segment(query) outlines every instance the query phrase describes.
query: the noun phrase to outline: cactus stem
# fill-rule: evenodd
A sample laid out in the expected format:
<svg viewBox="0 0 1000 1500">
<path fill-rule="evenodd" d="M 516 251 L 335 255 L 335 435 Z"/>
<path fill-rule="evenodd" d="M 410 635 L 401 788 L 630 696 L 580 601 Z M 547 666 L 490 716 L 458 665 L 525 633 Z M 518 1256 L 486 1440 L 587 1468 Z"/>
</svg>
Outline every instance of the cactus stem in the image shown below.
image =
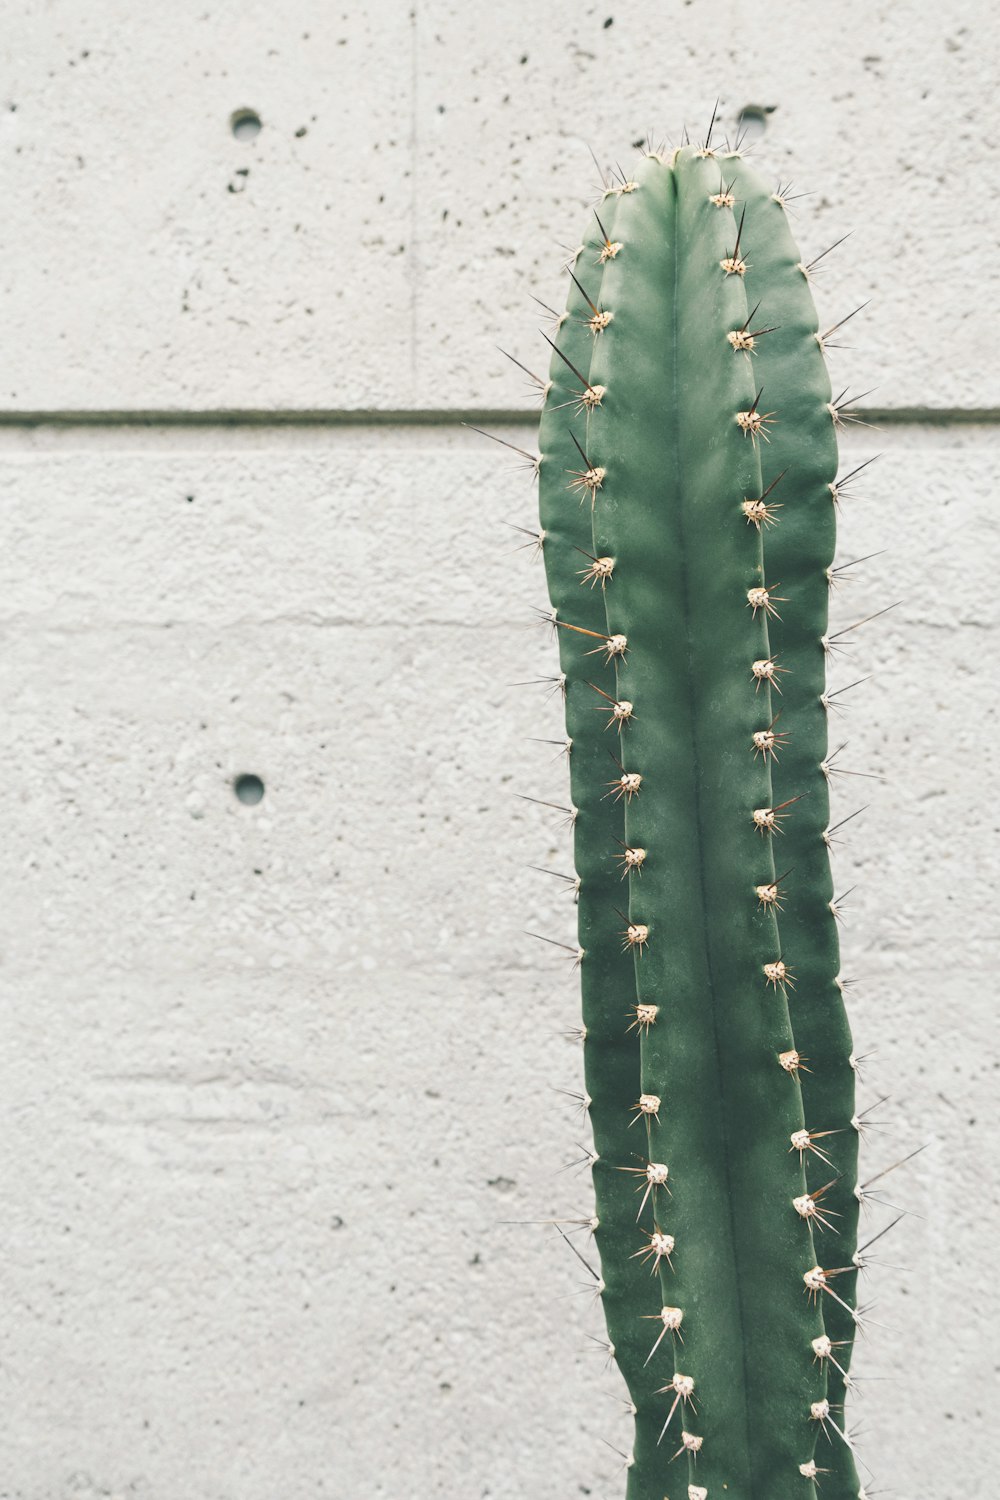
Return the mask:
<svg viewBox="0 0 1000 1500">
<path fill-rule="evenodd" d="M 568 358 L 552 339 L 542 332 L 542 336 L 581 384 L 582 392 L 592 391 L 596 389 Z M 601 388 L 603 394 L 605 388 Z"/>
<path fill-rule="evenodd" d="M 652 1259 L 651 1274 L 658 1274 L 660 1259 L 666 1260 L 669 1267 L 673 1270 L 671 1255 L 676 1243 L 673 1236 L 662 1231 L 657 1226 L 650 1235 L 649 1242 L 638 1251 L 634 1252 L 630 1258 L 640 1258 L 643 1262 L 648 1259 Z"/>
<path fill-rule="evenodd" d="M 627 700 L 616 700 L 594 684 L 587 682 L 589 686 L 607 700 L 612 706 L 611 715 L 605 727 L 611 727 L 612 724 L 616 724 L 620 733 L 624 724 L 634 717 L 633 710 L 633 704 Z M 598 708 L 599 713 L 607 711 Z"/>
<path fill-rule="evenodd" d="M 603 265 L 608 259 L 613 260 L 623 247 L 622 242 L 612 242 L 595 208 L 595 217 L 601 233 L 603 243 L 599 253 L 597 263 Z"/>
<path fill-rule="evenodd" d="M 805 794 L 801 794 L 773 807 L 753 809 L 752 820 L 755 826 L 762 835 L 782 832 L 782 825 L 788 814 L 781 815 L 785 809 L 800 801 Z"/>
<path fill-rule="evenodd" d="M 848 1373 L 839 1363 L 833 1353 L 833 1348 L 845 1346 L 847 1341 L 837 1341 L 836 1344 L 824 1333 L 810 1342 L 817 1360 L 821 1363 L 825 1358 L 837 1369 L 846 1385 L 851 1383 Z"/>
<path fill-rule="evenodd" d="M 777 325 L 758 329 L 750 329 L 749 325 L 759 309 L 760 305 L 759 300 L 741 327 L 730 332 L 726 336 L 734 350 L 741 350 L 751 354 L 755 349 L 755 340 L 768 333 L 777 331 Z"/>
<path fill-rule="evenodd" d="M 643 778 L 639 773 L 624 772 L 619 779 L 605 784 L 612 790 L 605 794 L 605 798 L 610 797 L 614 800 L 619 800 L 623 795 L 629 802 L 632 796 L 637 795 Z"/>
<path fill-rule="evenodd" d="M 623 940 L 623 951 L 636 948 L 642 954 L 648 942 L 648 928 L 645 924 L 628 922 L 622 934 Z"/>
<path fill-rule="evenodd" d="M 604 330 L 613 319 L 613 313 L 606 311 L 593 302 L 571 269 L 567 267 L 569 274 L 586 302 L 590 308 L 592 316 L 588 319 L 580 320 L 595 334 Z"/>
<path fill-rule="evenodd" d="M 659 1445 L 679 1404 L 686 1405 L 690 1404 L 693 1412 L 697 1410 L 693 1399 L 694 1381 L 692 1377 L 678 1372 L 674 1374 L 669 1384 L 659 1389 L 656 1394 L 674 1392 L 674 1398 L 660 1434 L 656 1444 Z"/>
<path fill-rule="evenodd" d="M 847 1446 L 853 1451 L 853 1443 L 844 1430 L 836 1423 L 831 1414 L 831 1403 L 825 1398 L 820 1401 L 810 1404 L 810 1415 L 811 1419 L 819 1421 L 826 1433 L 827 1423 L 838 1435 Z"/>
<path fill-rule="evenodd" d="M 578 575 L 583 583 L 589 580 L 591 588 L 599 581 L 603 591 L 613 572 L 615 561 L 612 557 L 597 557 L 581 548 L 573 547 L 577 551 L 591 559 L 591 565 L 587 569 L 579 570 Z"/>
<path fill-rule="evenodd" d="M 732 190 L 733 182 L 726 187 L 720 173 L 720 188 L 718 193 L 709 196 L 709 201 L 714 205 L 720 208 L 734 208 L 735 200 Z"/>
<path fill-rule="evenodd" d="M 756 897 L 761 908 L 766 910 L 770 909 L 779 911 L 783 909 L 782 893 L 778 881 L 760 884 L 754 887 Z"/>
<path fill-rule="evenodd" d="M 681 1445 L 671 1457 L 672 1462 L 683 1453 L 688 1452 L 692 1454 L 695 1459 L 703 1444 L 703 1437 L 682 1430 L 681 1439 Z"/>
<path fill-rule="evenodd" d="M 683 1310 L 677 1307 L 664 1305 L 658 1314 L 643 1315 L 644 1320 L 652 1319 L 660 1321 L 662 1325 L 661 1331 L 649 1352 L 644 1362 L 644 1367 L 648 1365 L 668 1332 L 683 1344 L 684 1340 L 680 1328 L 683 1317 Z"/>
<path fill-rule="evenodd" d="M 643 1190 L 643 1195 L 636 1218 L 637 1223 L 642 1214 L 647 1201 L 656 1187 L 664 1188 L 669 1195 L 668 1179 L 670 1171 L 665 1163 L 647 1161 L 644 1167 L 618 1167 L 617 1170 L 641 1177 L 643 1180 L 636 1186 L 636 1191 Z M 674 1245 L 671 1240 L 671 1250 Z"/>
<path fill-rule="evenodd" d="M 647 1034 L 650 1026 L 655 1023 L 659 1012 L 659 1005 L 637 1002 L 633 1008 L 634 1018 L 626 1029 L 627 1033 L 635 1030 Z"/>
<path fill-rule="evenodd" d="M 757 391 L 753 405 L 747 410 L 737 412 L 735 418 L 737 424 L 745 435 L 750 437 L 755 448 L 759 437 L 766 441 L 770 441 L 766 428 L 769 422 L 772 426 L 777 419 L 774 412 L 762 413 L 757 409 L 763 392 L 763 387 Z"/>
<path fill-rule="evenodd" d="M 788 471 L 785 469 L 773 480 L 760 497 L 744 497 L 741 508 L 749 524 L 754 524 L 759 532 L 762 526 L 775 525 L 778 519 L 773 512 L 784 507 L 779 503 L 766 504 L 767 497 Z"/>
<path fill-rule="evenodd" d="M 594 385 L 584 391 L 575 404 L 578 415 L 600 406 L 606 391 L 606 387 L 599 385 Z"/>
<path fill-rule="evenodd" d="M 572 439 L 585 464 L 585 470 L 581 471 L 573 470 L 566 470 L 575 477 L 567 488 L 581 490 L 581 504 L 583 493 L 589 491 L 591 500 L 591 508 L 593 509 L 596 492 L 600 487 L 606 475 L 606 471 L 603 467 L 592 465 L 583 448 L 576 437 L 575 433 L 571 433 Z"/>
<path fill-rule="evenodd" d="M 777 760 L 777 749 L 787 743 L 789 736 L 782 732 L 776 732 L 774 726 L 780 714 L 780 710 L 764 730 L 755 731 L 752 736 L 751 746 L 755 756 L 760 753 L 766 762 L 769 753 L 773 760 Z"/>
<path fill-rule="evenodd" d="M 747 592 L 747 601 L 754 619 L 759 609 L 763 609 L 766 615 L 778 619 L 782 618 L 774 606 L 775 602 L 787 602 L 787 597 L 774 595 L 772 589 L 781 585 L 779 584 L 751 588 Z"/>
<path fill-rule="evenodd" d="M 748 524 L 754 524 L 759 531 L 762 525 L 772 525 L 777 524 L 777 518 L 773 512 L 783 507 L 779 505 L 768 506 L 761 500 L 744 499 L 742 509 L 747 519 Z"/>
<path fill-rule="evenodd" d="M 614 656 L 620 656 L 624 659 L 627 648 L 627 638 L 623 635 L 604 635 L 600 632 L 592 630 L 557 619 L 554 611 L 550 612 L 539 611 L 547 621 L 558 627 L 574 631 L 602 641 L 603 645 L 586 654 L 597 654 L 601 651 L 606 651 L 609 662 Z"/>
<path fill-rule="evenodd" d="M 779 1064 L 783 1070 L 793 1075 L 800 1071 L 808 1073 L 813 1073 L 806 1065 L 809 1059 L 801 1056 L 797 1050 L 791 1049 L 777 1054 Z"/>
<path fill-rule="evenodd" d="M 639 1118 L 655 1118 L 659 1123 L 659 1110 L 662 1102 L 659 1096 L 651 1094 L 643 1093 L 632 1107 L 634 1113 L 630 1125 L 634 1124 Z"/>
<path fill-rule="evenodd" d="M 720 265 L 727 276 L 733 274 L 743 276 L 748 268 L 746 261 L 740 255 L 740 246 L 746 210 L 744 204 L 739 223 L 737 237 L 733 250 L 720 261 Z"/>
<path fill-rule="evenodd" d="M 777 679 L 779 674 L 785 673 L 788 669 L 778 665 L 775 658 L 756 659 L 751 666 L 751 672 L 755 680 L 755 689 L 759 689 L 761 682 L 766 681 L 776 691 L 780 694 L 781 690 Z"/>
<path fill-rule="evenodd" d="M 795 1150 L 799 1152 L 800 1163 L 804 1158 L 804 1152 L 810 1151 L 832 1169 L 833 1163 L 824 1150 L 816 1145 L 816 1141 L 835 1134 L 839 1134 L 840 1130 L 810 1131 L 806 1129 L 797 1130 L 791 1134 L 789 1151 Z"/>
<path fill-rule="evenodd" d="M 579 490 L 581 504 L 585 494 L 589 493 L 591 501 L 591 507 L 593 508 L 595 493 L 600 488 L 607 471 L 602 467 L 591 467 L 584 471 L 567 470 L 573 477 L 567 488 Z"/>
<path fill-rule="evenodd" d="M 615 657 L 620 657 L 624 660 L 628 645 L 627 637 L 621 634 L 616 634 L 603 638 L 603 645 L 585 654 L 597 654 L 602 650 L 606 652 L 606 658 L 609 663 Z"/>
<path fill-rule="evenodd" d="M 832 1231 L 834 1227 L 827 1216 L 837 1218 L 843 1216 L 834 1211 L 823 1207 L 821 1201 L 824 1195 L 840 1179 L 834 1178 L 823 1186 L 808 1193 L 795 1197 L 792 1201 L 796 1213 L 803 1219 Z"/>
<path fill-rule="evenodd" d="M 648 852 L 643 848 L 637 846 L 629 847 L 619 840 L 615 840 L 620 844 L 623 852 L 613 857 L 622 865 L 621 879 L 625 879 L 630 873 L 636 872 L 641 876 L 643 864 Z"/>
<path fill-rule="evenodd" d="M 628 178 L 626 174 L 618 163 L 616 163 L 616 170 L 619 180 L 614 187 L 614 191 L 619 194 L 629 194 L 636 191 L 638 187 L 638 183 Z"/>
<path fill-rule="evenodd" d="M 817 1265 L 805 1273 L 803 1278 L 810 1300 L 814 1302 L 821 1292 L 827 1294 L 845 1310 L 856 1324 L 860 1324 L 861 1312 L 850 1307 L 833 1289 L 829 1284 L 829 1278 L 852 1271 L 855 1267 L 849 1266 L 825 1269 Z"/>
</svg>

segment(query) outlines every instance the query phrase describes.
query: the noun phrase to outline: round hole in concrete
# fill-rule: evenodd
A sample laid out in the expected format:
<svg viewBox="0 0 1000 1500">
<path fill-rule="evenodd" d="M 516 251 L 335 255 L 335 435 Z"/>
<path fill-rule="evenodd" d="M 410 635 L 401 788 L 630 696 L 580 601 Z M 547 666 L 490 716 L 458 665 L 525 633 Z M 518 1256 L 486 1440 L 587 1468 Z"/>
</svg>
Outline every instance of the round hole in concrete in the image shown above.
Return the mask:
<svg viewBox="0 0 1000 1500">
<path fill-rule="evenodd" d="M 740 111 L 737 118 L 738 133 L 743 143 L 750 144 L 762 137 L 767 128 L 769 115 L 773 110 L 773 106 L 767 107 L 754 104 L 747 104 Z"/>
<path fill-rule="evenodd" d="M 235 110 L 230 117 L 230 126 L 233 136 L 239 141 L 249 141 L 255 139 L 263 127 L 259 114 L 248 108 Z"/>
<path fill-rule="evenodd" d="M 259 803 L 263 799 L 265 788 L 262 779 L 253 773 L 245 773 L 237 776 L 233 782 L 233 789 L 238 800 L 245 805 L 251 806 Z"/>
</svg>

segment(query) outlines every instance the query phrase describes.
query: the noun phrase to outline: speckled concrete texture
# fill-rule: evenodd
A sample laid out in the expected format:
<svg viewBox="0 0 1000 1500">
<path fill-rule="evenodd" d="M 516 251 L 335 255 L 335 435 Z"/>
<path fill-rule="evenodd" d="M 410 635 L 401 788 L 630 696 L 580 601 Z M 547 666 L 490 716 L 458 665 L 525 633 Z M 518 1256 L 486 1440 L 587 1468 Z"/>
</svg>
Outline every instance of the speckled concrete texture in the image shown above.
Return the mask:
<svg viewBox="0 0 1000 1500">
<path fill-rule="evenodd" d="M 849 823 L 836 853 L 847 974 L 867 1105 L 888 1095 L 866 1149 L 870 1175 L 923 1147 L 879 1188 L 909 1214 L 880 1246 L 857 1418 L 874 1494 L 992 1500 L 997 1124 L 995 817 L 984 774 L 997 740 L 996 353 L 986 305 L 995 138 L 984 120 L 997 28 L 980 7 L 706 4 L 571 6 L 321 8 L 301 0 L 143 7 L 21 0 L 6 18 L 0 108 L 2 375 L 0 403 L 0 733 L 4 770 L 0 979 L 3 1007 L 0 1500 L 475 1500 L 620 1499 L 630 1431 L 585 1272 L 544 1220 L 590 1213 L 580 1113 L 576 977 L 525 928 L 573 941 L 572 905 L 533 865 L 568 868 L 561 817 L 514 795 L 564 800 L 566 769 L 555 748 L 561 709 L 533 679 L 555 671 L 555 647 L 532 614 L 546 600 L 541 567 L 504 523 L 531 525 L 535 495 L 514 457 L 459 425 L 480 406 L 509 411 L 496 433 L 530 449 L 521 381 L 492 345 L 544 367 L 528 293 L 560 300 L 560 245 L 574 242 L 597 170 L 644 134 L 703 127 L 720 90 L 725 130 L 745 103 L 774 106 L 757 161 L 815 196 L 796 203 L 803 244 L 814 253 L 854 226 L 816 290 L 831 320 L 871 296 L 834 368 L 892 418 L 845 434 L 845 467 L 882 452 L 842 511 L 840 562 L 863 557 L 833 596 L 840 625 L 897 606 L 851 635 L 832 685 L 871 678 L 843 698 L 841 765 L 835 797 Z M 287 413 L 287 425 L 196 425 L 187 417 L 228 408 Z M 233 793 L 238 775 L 259 776 L 264 798 L 248 806 Z M 257 110 L 260 134 L 235 140 L 230 114 Z M 91 427 L 54 419 L 89 410 Z"/>
<path fill-rule="evenodd" d="M 525 736 L 559 734 L 559 711 L 540 688 L 511 685 L 552 670 L 553 646 L 527 619 L 544 596 L 541 574 L 499 523 L 531 521 L 532 492 L 462 433 L 417 433 L 387 459 L 349 433 L 302 453 L 287 435 L 250 451 L 219 436 L 214 452 L 110 452 L 61 439 L 50 452 L 7 453 L 0 468 L 3 741 L 9 791 L 4 843 L 7 1293 L 2 1350 L 9 1377 L 4 1495 L 75 1497 L 70 1476 L 90 1475 L 94 1495 L 242 1500 L 315 1494 L 442 1497 L 619 1493 L 608 1442 L 627 1442 L 615 1382 L 585 1337 L 601 1331 L 578 1267 L 550 1230 L 515 1222 L 587 1212 L 586 1179 L 564 1171 L 584 1127 L 559 1089 L 579 1086 L 575 982 L 569 967 L 528 944 L 525 926 L 572 939 L 572 908 L 528 863 L 565 865 L 569 851 L 558 816 L 516 801 L 515 791 L 562 800 L 564 768 Z M 842 887 L 853 886 L 844 945 L 860 1051 L 873 1050 L 864 1099 L 893 1095 L 867 1157 L 872 1171 L 925 1144 L 886 1195 L 913 1211 L 873 1278 L 879 1310 L 860 1368 L 893 1379 L 865 1391 L 865 1452 L 876 1471 L 916 1500 L 928 1476 L 986 1495 L 989 1458 L 978 1442 L 990 1358 L 978 1334 L 993 1278 L 982 1174 L 997 1147 L 989 985 L 996 962 L 987 819 L 975 815 L 975 779 L 995 736 L 994 684 L 981 667 L 996 620 L 988 546 L 996 533 L 981 433 L 882 433 L 888 451 L 843 516 L 843 560 L 886 547 L 838 591 L 837 620 L 846 624 L 899 597 L 898 609 L 859 633 L 834 681 L 874 672 L 844 713 L 845 768 L 880 774 L 884 783 L 843 781 L 838 808 L 872 805 L 837 856 Z M 264 800 L 242 806 L 230 784 L 240 771 L 261 776 Z M 931 567 L 916 515 L 932 513 L 940 538 Z"/>
<path fill-rule="evenodd" d="M 633 142 L 705 129 L 717 95 L 725 131 L 747 103 L 771 112 L 762 166 L 812 197 L 800 200 L 804 246 L 812 256 L 852 229 L 851 253 L 827 263 L 839 316 L 872 297 L 851 378 L 884 406 L 999 406 L 997 339 L 981 307 L 992 254 L 991 184 L 998 178 L 998 140 L 983 114 L 997 75 L 996 25 L 977 0 L 934 7 L 914 1 L 762 4 L 671 0 L 656 11 L 641 3 L 457 5 L 431 0 L 339 8 L 301 0 L 186 0 L 138 9 L 122 0 L 17 0 L 4 20 L 6 67 L 0 81 L 2 400 L 13 408 L 456 408 L 508 405 L 510 385 L 492 346 L 531 335 L 537 323 L 527 294 L 560 299 L 557 244 L 574 242 L 598 179 L 591 148 L 604 166 L 629 159 Z M 262 124 L 254 139 L 233 138 L 230 115 L 252 109 Z"/>
</svg>

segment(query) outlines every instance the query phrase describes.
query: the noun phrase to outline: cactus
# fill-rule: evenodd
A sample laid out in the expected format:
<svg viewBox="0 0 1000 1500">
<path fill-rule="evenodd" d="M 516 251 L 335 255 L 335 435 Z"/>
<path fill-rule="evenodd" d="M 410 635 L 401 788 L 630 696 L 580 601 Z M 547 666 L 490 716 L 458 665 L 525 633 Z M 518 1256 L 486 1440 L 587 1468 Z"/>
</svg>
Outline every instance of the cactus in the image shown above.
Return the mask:
<svg viewBox="0 0 1000 1500">
<path fill-rule="evenodd" d="M 849 414 L 832 395 L 808 277 L 787 227 L 785 194 L 771 192 L 735 151 L 717 152 L 705 146 L 646 152 L 634 176 L 609 185 L 572 260 L 569 305 L 557 324 L 540 426 L 540 540 L 561 658 L 572 795 L 587 1109 L 593 1131 L 594 1231 L 610 1347 L 630 1392 L 636 1427 L 627 1478 L 627 1500 L 661 1500 L 684 1489 L 690 1500 L 816 1500 L 856 1500 L 861 1491 L 843 1411 L 856 1315 L 857 1217 L 855 1062 L 843 1001 L 829 858 L 827 616 L 837 494 L 837 427 Z"/>
</svg>

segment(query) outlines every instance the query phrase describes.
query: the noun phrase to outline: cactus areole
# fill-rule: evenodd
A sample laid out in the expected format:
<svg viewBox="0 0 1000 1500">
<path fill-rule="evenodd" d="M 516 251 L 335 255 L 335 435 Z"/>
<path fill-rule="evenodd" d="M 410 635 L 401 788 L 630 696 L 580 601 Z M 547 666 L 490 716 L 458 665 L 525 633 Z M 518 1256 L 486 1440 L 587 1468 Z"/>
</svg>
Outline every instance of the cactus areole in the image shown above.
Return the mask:
<svg viewBox="0 0 1000 1500">
<path fill-rule="evenodd" d="M 594 1138 L 595 1237 L 609 1342 L 634 1406 L 634 1438 L 626 1472 L 627 1500 L 817 1500 L 856 1500 L 862 1492 L 843 1412 L 856 1316 L 857 1235 L 855 1064 L 840 982 L 837 926 L 830 872 L 826 671 L 828 594 L 834 546 L 841 403 L 833 401 L 808 275 L 789 229 L 784 200 L 733 152 L 688 146 L 645 155 L 632 178 L 609 185 L 572 260 L 569 305 L 557 325 L 540 426 L 540 536 L 564 679 L 577 885 L 586 1100 Z"/>
</svg>

